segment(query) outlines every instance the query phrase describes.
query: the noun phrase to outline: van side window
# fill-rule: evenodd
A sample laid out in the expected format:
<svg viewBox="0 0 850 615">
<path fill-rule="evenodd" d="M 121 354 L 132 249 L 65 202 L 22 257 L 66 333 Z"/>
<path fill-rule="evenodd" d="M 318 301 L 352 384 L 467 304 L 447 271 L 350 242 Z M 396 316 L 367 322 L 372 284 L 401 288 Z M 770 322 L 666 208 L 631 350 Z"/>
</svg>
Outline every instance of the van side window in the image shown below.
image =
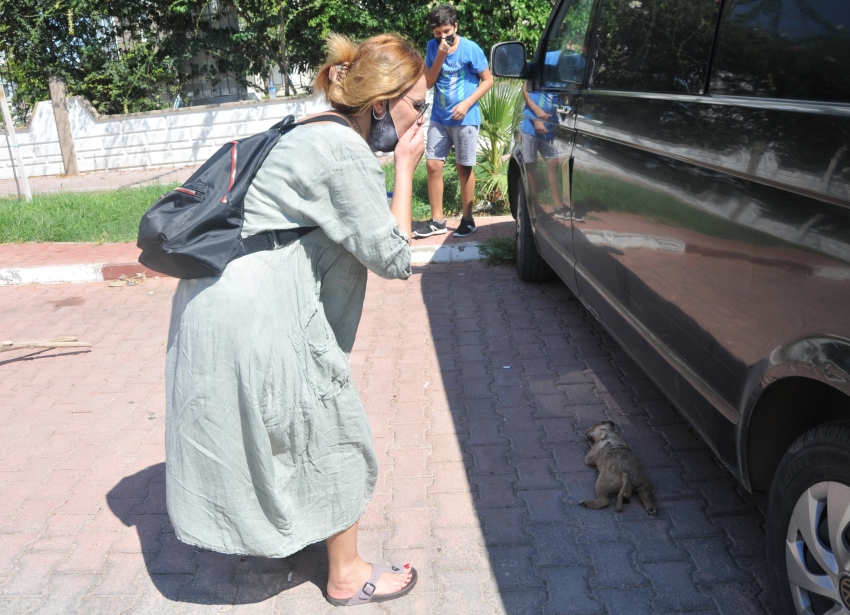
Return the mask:
<svg viewBox="0 0 850 615">
<path fill-rule="evenodd" d="M 594 67 L 590 85 L 596 89 L 695 94 L 702 94 L 705 85 L 712 43 L 721 3 L 715 0 L 602 0 Z"/>
<path fill-rule="evenodd" d="M 581 85 L 584 81 L 590 36 L 589 27 L 593 12 L 594 0 L 568 0 L 562 4 L 560 14 L 556 19 L 557 27 L 547 41 L 542 72 L 542 84 L 544 88 L 560 88 Z"/>
<path fill-rule="evenodd" d="M 717 94 L 833 102 L 850 102 L 850 3 L 846 0 L 774 0 L 768 3 L 761 0 L 727 0 L 719 32 L 710 85 L 711 94 Z"/>
</svg>

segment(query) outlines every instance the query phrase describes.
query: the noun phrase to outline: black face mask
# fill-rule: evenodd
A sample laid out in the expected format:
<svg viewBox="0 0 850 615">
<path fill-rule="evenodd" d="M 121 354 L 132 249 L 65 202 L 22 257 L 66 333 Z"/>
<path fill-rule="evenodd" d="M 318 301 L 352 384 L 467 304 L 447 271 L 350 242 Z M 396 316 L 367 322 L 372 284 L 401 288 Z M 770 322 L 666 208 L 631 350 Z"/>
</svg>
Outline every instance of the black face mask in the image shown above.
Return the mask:
<svg viewBox="0 0 850 615">
<path fill-rule="evenodd" d="M 453 45 L 455 41 L 456 35 L 453 35 L 442 38 L 438 38 L 437 41 L 444 40 L 449 46 Z"/>
<path fill-rule="evenodd" d="M 368 144 L 370 148 L 373 152 L 389 152 L 394 151 L 399 141 L 399 137 L 389 109 L 388 104 L 382 118 L 377 118 L 373 108 L 372 113 L 372 119 Z"/>
</svg>

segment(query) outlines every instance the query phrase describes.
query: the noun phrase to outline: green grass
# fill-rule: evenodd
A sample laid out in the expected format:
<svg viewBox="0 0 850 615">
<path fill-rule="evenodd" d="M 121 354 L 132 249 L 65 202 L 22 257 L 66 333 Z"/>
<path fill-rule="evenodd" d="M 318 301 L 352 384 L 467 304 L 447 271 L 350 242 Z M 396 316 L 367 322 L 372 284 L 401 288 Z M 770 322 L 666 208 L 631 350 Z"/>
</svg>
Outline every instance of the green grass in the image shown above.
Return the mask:
<svg viewBox="0 0 850 615">
<path fill-rule="evenodd" d="M 98 243 L 136 241 L 140 217 L 160 196 L 179 185 L 179 183 L 99 192 L 66 192 L 36 195 L 30 203 L 11 198 L 0 198 L 0 243 L 47 242 L 93 242 Z M 413 220 L 428 220 L 430 216 L 426 167 L 423 161 L 416 169 L 413 188 Z M 453 158 L 449 157 L 444 174 L 444 212 L 450 216 L 460 213 L 459 185 Z M 392 164 L 384 167 L 386 173 L 387 190 L 392 192 L 394 172 Z"/>
<path fill-rule="evenodd" d="M 101 192 L 64 192 L 52 194 L 35 195 L 30 203 L 16 199 L 0 198 L 0 243 L 45 242 L 113 242 L 136 241 L 140 216 L 162 195 L 180 184 L 175 183 Z"/>
<path fill-rule="evenodd" d="M 515 262 L 516 242 L 516 237 L 495 235 L 479 243 L 479 250 L 487 263 L 491 265 L 509 265 Z"/>
</svg>

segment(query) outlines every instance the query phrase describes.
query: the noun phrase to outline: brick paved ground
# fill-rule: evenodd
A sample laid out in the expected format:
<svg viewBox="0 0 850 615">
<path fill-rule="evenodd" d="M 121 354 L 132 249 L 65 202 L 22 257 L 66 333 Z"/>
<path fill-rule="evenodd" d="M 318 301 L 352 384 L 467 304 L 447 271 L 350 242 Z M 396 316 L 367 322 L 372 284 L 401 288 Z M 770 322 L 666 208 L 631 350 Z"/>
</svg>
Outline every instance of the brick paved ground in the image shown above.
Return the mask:
<svg viewBox="0 0 850 615">
<path fill-rule="evenodd" d="M 357 613 L 442 614 L 722 613 L 740 615 L 765 612 L 765 567 L 761 503 L 743 493 L 638 369 L 560 283 L 523 284 L 511 269 L 461 264 L 421 267 L 408 283 L 370 278 L 366 309 L 351 363 L 370 417 L 382 466 L 377 493 L 360 525 L 364 555 L 411 563 L 421 571 L 420 586 L 406 599 L 362 608 Z M 163 357 L 170 298 L 176 281 L 160 279 L 121 289 L 92 284 L 0 288 L 0 337 L 17 339 L 75 334 L 95 345 L 92 351 L 17 352 L 0 355 L 0 613 L 277 613 L 308 615 L 332 610 L 320 596 L 327 566 L 322 544 L 283 560 L 221 555 L 187 547 L 175 540 L 164 506 L 163 459 Z M 592 493 L 596 471 L 583 465 L 585 428 L 603 418 L 617 420 L 656 484 L 660 515 L 652 520 L 635 500 L 621 513 L 581 509 L 576 502 Z"/>
</svg>

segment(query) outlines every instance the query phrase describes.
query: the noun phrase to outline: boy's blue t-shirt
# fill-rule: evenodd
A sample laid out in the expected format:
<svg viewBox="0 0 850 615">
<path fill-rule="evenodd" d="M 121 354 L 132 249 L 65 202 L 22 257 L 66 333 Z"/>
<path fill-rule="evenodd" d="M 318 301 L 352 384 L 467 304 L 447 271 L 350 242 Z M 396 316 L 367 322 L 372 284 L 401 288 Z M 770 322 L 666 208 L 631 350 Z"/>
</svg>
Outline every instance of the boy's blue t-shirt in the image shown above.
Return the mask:
<svg viewBox="0 0 850 615">
<path fill-rule="evenodd" d="M 560 99 L 560 93 L 549 91 L 534 91 L 528 93 L 529 99 L 543 111 L 550 114 L 550 119 L 546 120 L 547 132 L 541 135 L 535 129 L 533 122 L 537 117 L 527 104 L 523 113 L 523 120 L 520 126 L 520 130 L 522 133 L 534 136 L 539 139 L 547 141 L 553 141 L 555 134 L 554 122 L 557 122 L 556 108 Z"/>
<path fill-rule="evenodd" d="M 547 91 L 528 92 L 529 99 L 542 110 L 550 115 L 547 126 L 547 132 L 542 135 L 536 132 L 533 121 L 538 119 L 527 104 L 523 113 L 523 120 L 520 126 L 520 131 L 524 134 L 532 135 L 541 140 L 552 141 L 555 135 L 554 123 L 558 121 L 556 111 L 561 95 L 559 92 Z M 561 53 L 559 50 L 547 52 L 544 58 L 544 64 L 551 71 L 556 71 Z M 546 85 L 556 87 L 565 85 L 559 82 L 547 82 Z"/>
<path fill-rule="evenodd" d="M 479 74 L 488 68 L 488 61 L 480 47 L 476 43 L 459 36 L 460 41 L 457 50 L 446 57 L 434 87 L 434 98 L 431 117 L 431 121 L 444 126 L 481 125 L 481 117 L 478 103 L 472 106 L 463 120 L 452 120 L 451 115 L 454 107 L 473 93 L 480 83 Z M 430 69 L 436 58 L 439 43 L 435 38 L 428 42 L 426 53 L 426 66 Z"/>
</svg>

